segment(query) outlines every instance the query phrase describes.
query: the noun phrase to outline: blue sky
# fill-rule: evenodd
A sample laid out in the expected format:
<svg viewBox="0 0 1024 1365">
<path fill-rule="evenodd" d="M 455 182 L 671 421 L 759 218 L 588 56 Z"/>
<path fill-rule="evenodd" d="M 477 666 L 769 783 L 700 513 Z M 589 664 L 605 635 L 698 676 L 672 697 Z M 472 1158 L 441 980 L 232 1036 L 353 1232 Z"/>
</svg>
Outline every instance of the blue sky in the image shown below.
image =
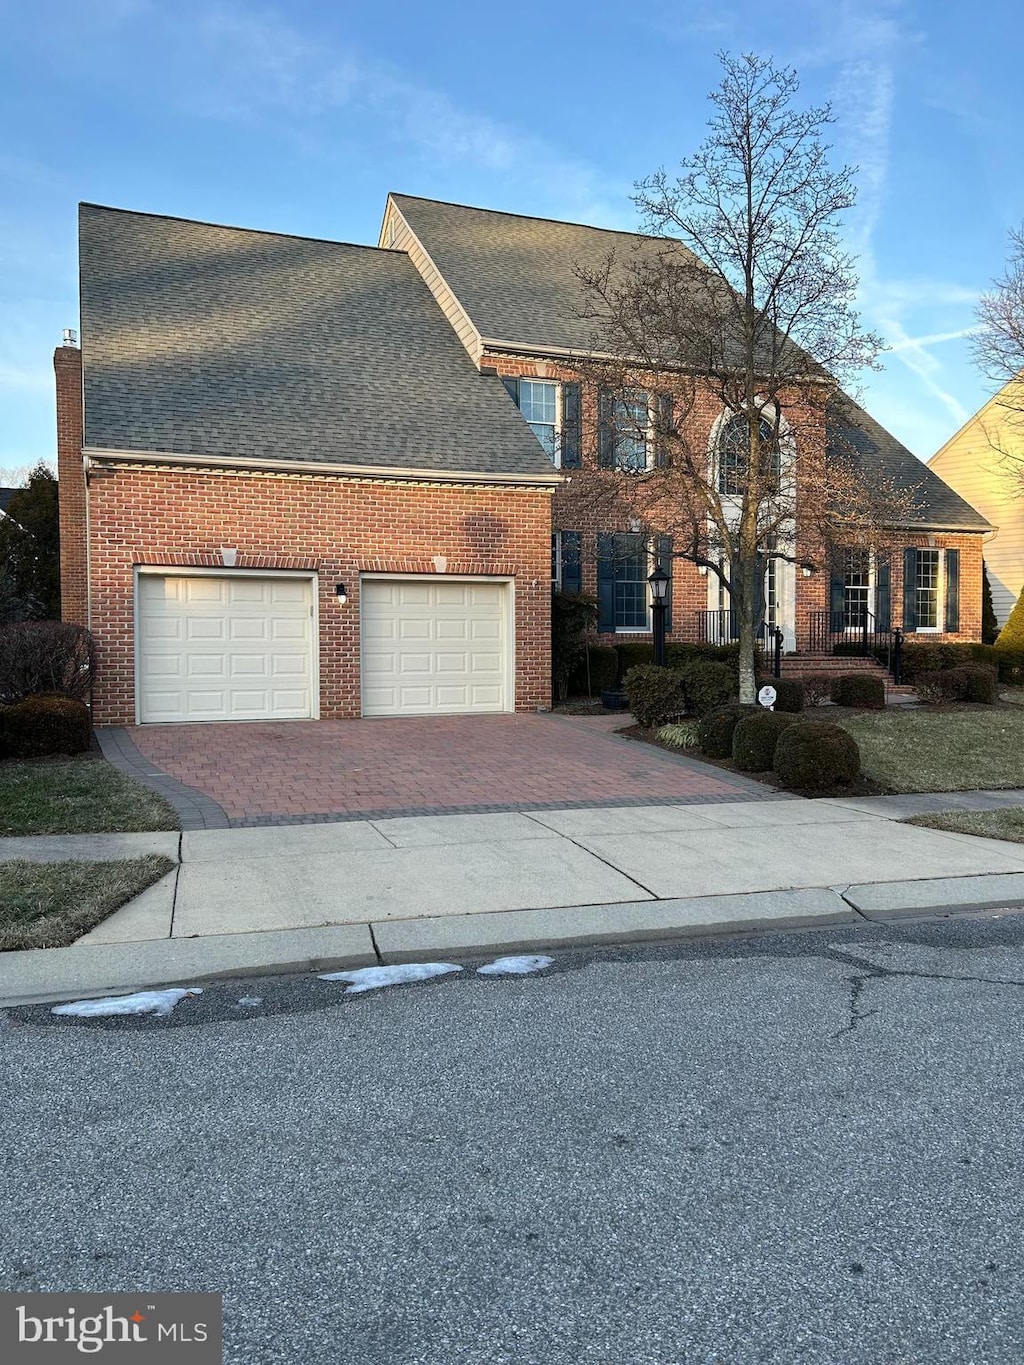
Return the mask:
<svg viewBox="0 0 1024 1365">
<path fill-rule="evenodd" d="M 865 405 L 921 457 L 928 458 L 988 396 L 987 384 L 971 365 L 966 338 L 978 294 L 1003 267 L 1008 228 L 1024 219 L 1024 101 L 1018 73 L 1024 21 L 1012 0 L 968 7 L 962 0 L 795 0 L 769 9 L 750 0 L 569 0 L 496 7 L 475 3 L 374 4 L 297 0 L 265 5 L 197 0 L 53 0 L 45 6 L 1 0 L 6 41 L 0 58 L 0 422 L 0 478 L 54 451 L 51 353 L 65 326 L 77 326 L 75 221 L 77 200 L 354 242 L 375 242 L 387 190 L 620 228 L 637 226 L 630 195 L 634 180 L 693 151 L 704 137 L 708 92 L 718 81 L 717 50 L 757 51 L 798 68 L 806 101 L 833 100 L 836 156 L 859 165 L 860 202 L 846 224 L 849 243 L 859 253 L 864 318 L 890 342 L 882 372 L 864 376 Z"/>
</svg>

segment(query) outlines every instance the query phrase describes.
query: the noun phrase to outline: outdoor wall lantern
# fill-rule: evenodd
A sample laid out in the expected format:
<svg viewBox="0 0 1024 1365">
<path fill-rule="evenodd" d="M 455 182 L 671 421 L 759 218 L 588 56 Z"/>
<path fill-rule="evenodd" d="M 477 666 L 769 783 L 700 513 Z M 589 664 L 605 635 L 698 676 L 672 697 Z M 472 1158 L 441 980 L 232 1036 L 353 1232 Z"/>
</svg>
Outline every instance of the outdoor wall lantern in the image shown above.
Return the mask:
<svg viewBox="0 0 1024 1365">
<path fill-rule="evenodd" d="M 802 574 L 806 578 L 811 577 L 814 571 L 813 565 L 806 563 L 800 565 Z"/>
<path fill-rule="evenodd" d="M 704 564 L 699 564 L 697 567 L 697 571 L 700 576 L 706 577 L 708 573 L 708 566 Z"/>
<path fill-rule="evenodd" d="M 335 590 L 339 605 L 345 605 L 348 599 L 348 595 L 346 587 L 343 583 L 340 582 L 336 584 Z"/>
</svg>

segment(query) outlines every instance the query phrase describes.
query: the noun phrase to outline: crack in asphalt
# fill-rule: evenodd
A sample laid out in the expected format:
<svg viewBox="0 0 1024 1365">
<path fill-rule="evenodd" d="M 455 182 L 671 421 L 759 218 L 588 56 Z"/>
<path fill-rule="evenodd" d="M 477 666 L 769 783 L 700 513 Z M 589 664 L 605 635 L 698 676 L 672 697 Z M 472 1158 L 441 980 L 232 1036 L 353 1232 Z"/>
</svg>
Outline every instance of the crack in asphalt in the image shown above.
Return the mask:
<svg viewBox="0 0 1024 1365">
<path fill-rule="evenodd" d="M 846 978 L 849 989 L 849 1023 L 830 1036 L 835 1040 L 846 1034 L 855 1032 L 862 1022 L 878 1013 L 878 1009 L 862 1009 L 861 997 L 870 982 L 904 978 L 914 978 L 926 980 L 1024 987 L 1024 981 L 957 974 L 930 972 L 908 968 L 893 968 L 871 963 L 833 948 L 827 955 L 837 962 L 860 968 L 859 974 Z"/>
</svg>

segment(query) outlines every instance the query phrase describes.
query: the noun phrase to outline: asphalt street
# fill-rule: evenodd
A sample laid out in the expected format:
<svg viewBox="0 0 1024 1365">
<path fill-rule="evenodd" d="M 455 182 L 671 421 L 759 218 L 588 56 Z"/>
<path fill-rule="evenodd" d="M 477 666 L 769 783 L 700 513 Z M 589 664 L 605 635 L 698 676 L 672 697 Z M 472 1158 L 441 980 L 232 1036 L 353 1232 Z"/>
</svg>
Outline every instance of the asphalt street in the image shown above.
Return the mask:
<svg viewBox="0 0 1024 1365">
<path fill-rule="evenodd" d="M 282 977 L 227 982 L 181 1002 L 169 1019 L 57 1020 L 44 1007 L 7 1012 L 0 1028 L 4 1103 L 0 1117 L 0 1288 L 43 1291 L 216 1290 L 225 1294 L 225 1361 L 243 1365 L 694 1365 L 1019 1362 L 1024 1356 L 1022 1069 L 1024 1059 L 1024 915 L 996 915 L 686 943 L 668 948 L 559 956 L 542 977 L 455 976 L 348 997 L 337 983 Z"/>
</svg>

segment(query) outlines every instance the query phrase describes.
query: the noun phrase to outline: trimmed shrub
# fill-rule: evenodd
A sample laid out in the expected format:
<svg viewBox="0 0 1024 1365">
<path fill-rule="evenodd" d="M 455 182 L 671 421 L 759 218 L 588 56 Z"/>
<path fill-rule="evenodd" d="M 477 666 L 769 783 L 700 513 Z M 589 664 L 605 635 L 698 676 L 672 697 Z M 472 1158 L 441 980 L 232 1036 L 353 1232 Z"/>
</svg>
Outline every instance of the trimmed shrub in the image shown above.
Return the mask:
<svg viewBox="0 0 1024 1365">
<path fill-rule="evenodd" d="M 735 675 L 727 663 L 704 660 L 698 660 L 677 671 L 680 679 L 687 710 L 692 714 L 699 716 L 734 699 L 737 690 Z"/>
<path fill-rule="evenodd" d="M 965 701 L 989 705 L 995 704 L 998 699 L 997 674 L 993 669 L 985 665 L 964 666 L 963 672 L 966 676 Z"/>
<path fill-rule="evenodd" d="M 826 673 L 805 674 L 802 680 L 804 690 L 805 706 L 810 707 L 816 707 L 831 699 L 832 674 Z"/>
<path fill-rule="evenodd" d="M 629 702 L 629 708 L 638 725 L 645 728 L 662 725 L 685 710 L 685 704 L 680 682 L 680 674 L 674 670 L 650 665 L 631 667 L 624 680 L 624 686 Z"/>
<path fill-rule="evenodd" d="M 1010 650 L 996 648 L 994 652 L 1000 682 L 1009 685 L 1024 685 L 1024 651 Z"/>
<path fill-rule="evenodd" d="M 799 713 L 805 708 L 805 691 L 803 682 L 799 678 L 785 677 L 766 677 L 757 681 L 758 691 L 762 686 L 769 685 L 776 689 L 776 699 L 774 710 L 778 712 Z"/>
<path fill-rule="evenodd" d="M 737 702 L 715 708 L 700 718 L 697 724 L 698 743 L 701 750 L 707 757 L 722 759 L 731 757 L 734 730 L 739 720 L 754 713 L 760 708 Z"/>
<path fill-rule="evenodd" d="M 831 699 L 836 705 L 869 709 L 885 709 L 885 680 L 874 674 L 857 672 L 840 675 L 831 681 Z"/>
<path fill-rule="evenodd" d="M 88 749 L 91 742 L 92 728 L 89 710 L 82 702 L 67 696 L 51 694 L 31 696 L 6 709 L 4 717 L 4 732 L 9 753 L 16 758 L 42 757 L 54 754 L 76 754 Z"/>
<path fill-rule="evenodd" d="M 733 732 L 732 757 L 737 767 L 744 771 L 763 772 L 771 769 L 778 739 L 785 729 L 800 722 L 794 714 L 786 712 L 770 711 L 762 709 L 739 720 Z"/>
<path fill-rule="evenodd" d="M 576 661 L 569 682 L 569 692 L 574 695 L 588 694 L 588 657 L 589 659 L 589 693 L 597 696 L 601 691 L 614 689 L 618 679 L 618 656 L 614 646 L 590 644 L 586 646 Z"/>
<path fill-rule="evenodd" d="M 982 589 L 982 617 L 981 628 L 982 640 L 987 647 L 993 645 L 999 634 L 999 627 L 994 608 L 989 576 L 987 570 L 987 565 L 983 562 Z"/>
<path fill-rule="evenodd" d="M 913 684 L 916 695 L 919 701 L 926 704 L 937 704 L 947 699 L 944 681 L 945 673 L 941 670 L 932 670 L 920 674 Z"/>
<path fill-rule="evenodd" d="M 653 665 L 653 643 L 637 641 L 628 643 L 617 644 L 613 647 L 616 651 L 618 662 L 618 671 L 617 680 L 619 684 L 624 684 L 627 673 L 634 667 Z"/>
<path fill-rule="evenodd" d="M 852 785 L 860 774 L 861 768 L 859 748 L 851 735 L 843 727 L 816 721 L 805 721 L 798 724 L 789 724 L 778 737 L 773 762 L 773 770 L 780 784 L 787 789 L 802 791 L 826 791 L 835 787 Z"/>
<path fill-rule="evenodd" d="M 1001 649 L 1019 651 L 1024 650 L 1024 590 L 1023 588 L 1005 624 L 999 632 L 996 642 L 996 646 Z"/>
<path fill-rule="evenodd" d="M 11 704 L 39 694 L 61 694 L 83 701 L 90 695 L 95 673 L 95 655 L 92 637 L 84 628 L 69 623 L 53 621 L 28 621 L 0 626 L 0 702 Z"/>
<path fill-rule="evenodd" d="M 6 717 L 11 707 L 6 705 L 0 704 L 0 759 L 6 758 L 9 752 L 6 727 Z"/>
</svg>

